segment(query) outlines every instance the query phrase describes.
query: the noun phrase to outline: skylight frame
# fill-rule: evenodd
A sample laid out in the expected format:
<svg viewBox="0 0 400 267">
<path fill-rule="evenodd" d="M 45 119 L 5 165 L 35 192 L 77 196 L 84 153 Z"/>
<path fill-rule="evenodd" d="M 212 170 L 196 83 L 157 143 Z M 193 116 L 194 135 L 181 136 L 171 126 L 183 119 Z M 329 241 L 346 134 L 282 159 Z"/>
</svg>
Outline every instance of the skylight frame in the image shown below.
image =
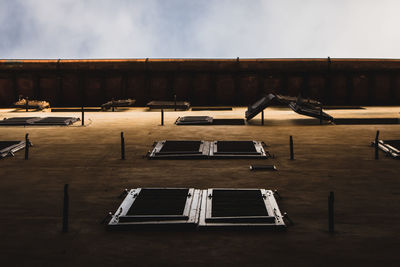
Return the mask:
<svg viewBox="0 0 400 267">
<path fill-rule="evenodd" d="M 194 227 L 197 225 L 199 213 L 198 210 L 200 206 L 200 197 L 201 190 L 190 188 L 138 188 L 134 189 L 131 189 L 112 217 L 110 221 L 107 225 L 109 229 L 124 228 L 132 228 L 148 226 L 148 227 L 161 226 L 185 225 Z M 143 189 L 151 190 L 156 189 L 168 190 L 171 189 L 188 189 L 188 194 L 182 215 L 160 215 L 156 214 L 152 215 L 127 215 L 129 209 L 133 206 L 135 201 Z"/>
<path fill-rule="evenodd" d="M 284 230 L 286 226 L 279 208 L 272 191 L 264 189 L 220 188 L 214 188 L 210 189 L 202 190 L 202 199 L 200 211 L 199 224 L 199 228 L 249 228 L 261 228 L 279 230 Z M 212 217 L 212 194 L 213 190 L 260 190 L 265 206 L 269 216 L 244 216 L 222 217 Z M 211 193 L 211 198 L 209 197 Z"/>
<path fill-rule="evenodd" d="M 218 149 L 218 142 L 222 141 L 223 140 L 219 140 L 217 141 L 212 141 L 210 144 L 210 151 L 209 155 L 212 157 L 219 158 L 257 158 L 262 159 L 267 158 L 269 157 L 269 153 L 264 149 L 263 142 L 261 141 L 257 141 L 253 140 L 248 142 L 253 142 L 254 147 L 256 152 L 239 152 L 241 151 L 235 152 L 219 152 Z"/>
<path fill-rule="evenodd" d="M 149 153 L 148 158 L 153 159 L 169 159 L 190 158 L 204 158 L 208 157 L 209 153 L 209 150 L 210 142 L 201 140 L 164 140 L 156 142 L 151 152 Z M 160 152 L 163 148 L 167 141 L 168 142 L 173 142 L 176 141 L 200 141 L 201 143 L 198 151 L 177 151 L 171 151 L 170 153 L 166 152 Z"/>
</svg>

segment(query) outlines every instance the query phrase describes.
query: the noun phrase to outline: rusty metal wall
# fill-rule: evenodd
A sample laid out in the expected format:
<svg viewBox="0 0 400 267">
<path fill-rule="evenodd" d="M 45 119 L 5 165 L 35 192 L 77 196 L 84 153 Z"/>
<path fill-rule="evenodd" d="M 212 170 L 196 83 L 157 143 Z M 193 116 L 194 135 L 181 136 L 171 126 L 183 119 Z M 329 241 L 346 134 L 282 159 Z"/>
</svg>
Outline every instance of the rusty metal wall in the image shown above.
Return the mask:
<svg viewBox="0 0 400 267">
<path fill-rule="evenodd" d="M 300 92 L 303 96 L 319 100 L 328 105 L 398 105 L 400 101 L 400 60 L 358 59 L 326 59 L 141 59 L 119 60 L 0 60 L 0 107 L 8 107 L 21 95 L 28 96 L 32 99 L 49 100 L 52 106 L 79 106 L 83 103 L 87 106 L 97 106 L 111 99 L 136 98 L 138 106 L 144 106 L 149 100 L 173 100 L 173 95 L 177 94 L 177 99 L 190 101 L 194 105 L 231 105 L 246 106 L 254 102 L 264 94 L 272 92 L 295 96 Z"/>
</svg>

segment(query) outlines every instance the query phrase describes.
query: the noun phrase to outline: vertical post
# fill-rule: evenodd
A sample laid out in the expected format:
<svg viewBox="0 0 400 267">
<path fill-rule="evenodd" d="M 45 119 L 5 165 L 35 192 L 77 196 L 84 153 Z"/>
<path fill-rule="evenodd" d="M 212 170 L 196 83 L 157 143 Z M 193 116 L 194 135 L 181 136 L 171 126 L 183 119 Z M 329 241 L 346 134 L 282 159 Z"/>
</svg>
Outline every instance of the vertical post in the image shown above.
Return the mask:
<svg viewBox="0 0 400 267">
<path fill-rule="evenodd" d="M 111 103 L 112 107 L 112 111 L 113 113 L 115 109 L 114 106 L 114 99 L 113 97 Z"/>
<path fill-rule="evenodd" d="M 124 134 L 125 133 L 121 132 L 121 160 L 125 160 L 125 145 L 124 138 Z"/>
<path fill-rule="evenodd" d="M 176 93 L 174 96 L 174 111 L 177 111 L 177 102 Z"/>
<path fill-rule="evenodd" d="M 322 97 L 322 102 L 329 105 L 331 103 L 330 100 L 331 90 L 332 86 L 331 68 L 331 59 L 328 55 L 327 62 L 329 64 L 327 64 L 326 81 L 323 92 Z"/>
<path fill-rule="evenodd" d="M 81 121 L 81 125 L 84 126 L 84 115 L 85 97 L 85 75 L 87 74 L 82 73 L 81 74 L 77 74 L 78 79 L 78 83 L 79 89 L 81 93 L 81 110 L 82 114 Z"/>
<path fill-rule="evenodd" d="M 375 140 L 375 160 L 378 160 L 379 158 L 379 130 L 377 130 Z"/>
<path fill-rule="evenodd" d="M 293 143 L 293 138 L 294 137 L 290 136 L 290 160 L 294 160 L 294 156 Z"/>
<path fill-rule="evenodd" d="M 320 117 L 320 125 L 322 125 L 322 115 L 323 113 L 322 108 L 322 104 L 320 107 L 320 115 L 319 113 Z"/>
<path fill-rule="evenodd" d="M 29 97 L 27 97 L 25 98 L 26 102 L 26 112 L 28 112 L 29 108 Z"/>
<path fill-rule="evenodd" d="M 329 229 L 329 233 L 333 233 L 334 231 L 334 192 L 330 192 L 328 199 L 328 213 Z"/>
<path fill-rule="evenodd" d="M 161 109 L 161 126 L 165 125 L 164 124 L 164 111 L 165 110 Z"/>
<path fill-rule="evenodd" d="M 261 117 L 261 125 L 264 125 L 264 110 L 262 110 Z"/>
<path fill-rule="evenodd" d="M 82 103 L 81 112 L 81 125 L 84 126 L 84 106 Z"/>
<path fill-rule="evenodd" d="M 29 146 L 30 142 L 29 139 L 29 135 L 30 134 L 26 133 L 25 138 L 25 160 L 28 160 L 29 158 Z"/>
<path fill-rule="evenodd" d="M 68 184 L 65 184 L 64 187 L 64 195 L 63 212 L 63 220 L 62 231 L 63 233 L 67 233 L 68 232 L 68 228 L 69 210 L 69 199 L 68 188 Z"/>
</svg>

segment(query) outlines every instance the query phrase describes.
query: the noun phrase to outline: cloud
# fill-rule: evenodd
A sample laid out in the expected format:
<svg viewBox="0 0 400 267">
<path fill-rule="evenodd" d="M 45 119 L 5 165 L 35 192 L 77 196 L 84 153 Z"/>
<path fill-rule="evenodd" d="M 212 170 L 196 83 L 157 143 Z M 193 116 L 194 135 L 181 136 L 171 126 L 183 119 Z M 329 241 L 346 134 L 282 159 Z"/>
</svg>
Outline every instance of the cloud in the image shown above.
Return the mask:
<svg viewBox="0 0 400 267">
<path fill-rule="evenodd" d="M 396 58 L 400 57 L 400 36 L 397 32 L 397 25 L 400 25 L 400 17 L 396 13 L 400 5 L 396 0 L 335 0 L 283 0 L 279 1 L 257 0 L 210 0 L 196 1 L 174 0 L 87 0 L 83 1 L 71 0 L 0 0 L 0 58 L 174 58 L 189 57 L 200 58 L 271 57 L 275 58 L 284 57 L 296 58 L 303 57 L 349 57 Z"/>
</svg>

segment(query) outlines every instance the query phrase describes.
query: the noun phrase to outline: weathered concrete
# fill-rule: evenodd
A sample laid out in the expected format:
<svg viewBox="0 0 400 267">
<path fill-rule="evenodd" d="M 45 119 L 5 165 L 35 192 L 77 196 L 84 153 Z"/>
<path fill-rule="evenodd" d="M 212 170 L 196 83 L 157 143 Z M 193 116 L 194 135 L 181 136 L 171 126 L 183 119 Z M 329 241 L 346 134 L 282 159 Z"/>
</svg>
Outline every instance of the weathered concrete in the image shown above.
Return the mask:
<svg viewBox="0 0 400 267">
<path fill-rule="evenodd" d="M 135 98 L 137 106 L 143 106 L 150 100 L 172 100 L 175 94 L 179 100 L 189 101 L 195 105 L 227 105 L 246 106 L 251 104 L 263 95 L 271 92 L 296 96 L 300 93 L 306 97 L 314 98 L 330 105 L 397 105 L 400 101 L 400 59 L 341 59 L 318 58 L 314 59 L 137 59 L 73 60 L 0 60 L 0 107 L 10 107 L 20 94 L 35 99 L 48 100 L 52 106 L 79 106 L 84 102 L 86 106 L 100 105 L 112 99 Z"/>
<path fill-rule="evenodd" d="M 125 264 L 144 266 L 148 265 L 161 266 L 169 265 L 246 266 L 288 265 L 321 266 L 397 265 L 400 259 L 398 248 L 400 244 L 399 230 L 400 184 L 399 178 L 400 162 L 380 154 L 380 160 L 374 160 L 374 149 L 369 146 L 379 128 L 382 139 L 399 139 L 400 125 L 358 125 L 350 126 L 318 125 L 318 121 L 298 115 L 287 109 L 270 108 L 265 111 L 266 125 L 260 126 L 258 116 L 250 126 L 177 126 L 173 124 L 178 115 L 209 115 L 227 118 L 243 118 L 245 109 L 238 108 L 231 111 L 165 112 L 165 126 L 160 126 L 160 113 L 134 109 L 124 112 L 85 113 L 87 127 L 80 127 L 79 123 L 70 127 L 0 127 L 0 140 L 22 140 L 27 131 L 34 146 L 30 151 L 30 158 L 26 162 L 22 151 L 14 157 L 1 160 L 0 177 L 1 243 L 1 266 L 121 266 Z M 136 187 L 193 187 L 202 188 L 219 187 L 279 189 L 283 198 L 279 203 L 282 211 L 287 211 L 296 224 L 283 233 L 252 231 L 234 231 L 190 232 L 175 231 L 108 232 L 99 223 L 108 211 L 115 211 L 121 200 L 117 198 L 123 189 Z M 250 140 L 263 140 L 270 145 L 270 151 L 277 157 L 261 162 L 278 165 L 278 172 L 249 172 L 249 166 L 261 160 L 206 160 L 200 161 L 182 160 L 152 161 L 142 158 L 154 141 L 159 139 Z M 370 108 L 366 110 L 328 110 L 332 116 L 354 116 L 399 117 L 400 108 Z M 61 234 L 63 190 L 64 183 L 70 184 L 70 233 Z M 335 191 L 335 235 L 328 234 L 328 196 L 330 191 Z M 120 160 L 120 131 L 125 133 L 126 161 Z M 289 161 L 289 134 L 294 136 L 295 161 Z M 80 116 L 80 113 L 56 113 L 36 112 L 28 115 Z M 0 118 L 27 115 L 23 112 L 1 111 Z"/>
</svg>

